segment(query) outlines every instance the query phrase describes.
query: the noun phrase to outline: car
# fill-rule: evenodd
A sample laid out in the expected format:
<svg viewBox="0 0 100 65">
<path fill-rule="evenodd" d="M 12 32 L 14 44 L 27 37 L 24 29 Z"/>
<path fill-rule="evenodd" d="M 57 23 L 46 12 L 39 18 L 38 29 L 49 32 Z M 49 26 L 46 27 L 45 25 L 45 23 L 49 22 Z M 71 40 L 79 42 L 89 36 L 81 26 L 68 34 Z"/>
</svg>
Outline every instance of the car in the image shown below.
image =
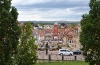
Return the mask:
<svg viewBox="0 0 100 65">
<path fill-rule="evenodd" d="M 37 50 L 45 50 L 46 49 L 45 46 L 39 46 L 38 45 Z"/>
<path fill-rule="evenodd" d="M 81 54 L 82 53 L 81 50 L 73 50 L 73 54 Z"/>
<path fill-rule="evenodd" d="M 73 52 L 69 51 L 71 50 L 63 49 L 59 49 L 59 53 L 57 54 L 62 55 L 69 55 L 69 56 L 73 55 Z"/>
<path fill-rule="evenodd" d="M 56 50 L 56 47 L 54 46 L 50 46 L 49 49 L 51 51 Z"/>
</svg>

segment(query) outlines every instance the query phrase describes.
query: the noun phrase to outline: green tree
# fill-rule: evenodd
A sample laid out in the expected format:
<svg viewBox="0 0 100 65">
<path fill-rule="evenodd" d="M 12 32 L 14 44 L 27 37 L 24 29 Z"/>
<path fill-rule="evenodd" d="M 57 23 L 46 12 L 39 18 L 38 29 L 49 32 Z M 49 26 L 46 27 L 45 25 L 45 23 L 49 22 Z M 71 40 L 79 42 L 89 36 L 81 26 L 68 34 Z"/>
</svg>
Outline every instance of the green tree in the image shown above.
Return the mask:
<svg viewBox="0 0 100 65">
<path fill-rule="evenodd" d="M 18 44 L 18 49 L 17 60 L 17 64 L 20 65 L 34 65 L 35 64 L 37 59 L 36 52 L 36 45 L 34 44 L 35 40 L 35 39 L 32 34 L 32 26 L 30 22 L 26 22 L 22 27 L 21 32 L 22 30 L 22 32 L 19 45 Z"/>
<path fill-rule="evenodd" d="M 83 50 L 83 54 L 85 57 L 85 61 L 90 63 L 88 64 L 91 65 L 100 65 L 100 1 L 98 0 L 99 1 L 95 0 L 90 0 L 89 7 L 90 5 L 90 9 L 89 14 L 85 14 L 82 16 L 81 25 L 81 30 L 82 30 L 80 34 L 80 41 L 83 47 L 82 50 Z"/>
<path fill-rule="evenodd" d="M 61 26 L 65 26 L 66 24 L 65 23 L 61 23 Z"/>
<path fill-rule="evenodd" d="M 14 61 L 13 59 L 15 54 L 16 54 L 16 50 L 19 38 L 20 34 L 21 30 L 20 32 L 20 27 L 18 25 L 17 19 L 18 13 L 16 8 L 11 6 L 11 0 L 0 0 L 0 65 L 13 65 Z"/>
<path fill-rule="evenodd" d="M 76 25 L 77 24 L 71 24 L 71 28 L 73 29 Z"/>
</svg>

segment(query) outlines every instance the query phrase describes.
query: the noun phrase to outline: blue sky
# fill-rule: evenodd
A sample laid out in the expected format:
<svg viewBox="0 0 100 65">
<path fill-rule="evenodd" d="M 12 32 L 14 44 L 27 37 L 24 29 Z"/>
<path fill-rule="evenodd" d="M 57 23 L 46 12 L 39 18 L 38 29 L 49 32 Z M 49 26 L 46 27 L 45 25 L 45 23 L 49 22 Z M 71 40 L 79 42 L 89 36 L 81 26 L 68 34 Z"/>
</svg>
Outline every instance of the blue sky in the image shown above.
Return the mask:
<svg viewBox="0 0 100 65">
<path fill-rule="evenodd" d="M 12 6 L 15 6 L 17 9 L 19 14 L 18 19 L 20 21 L 35 21 L 33 20 L 38 21 L 79 21 L 81 20 L 81 16 L 84 14 L 89 12 L 89 1 L 91 0 L 12 0 Z"/>
</svg>

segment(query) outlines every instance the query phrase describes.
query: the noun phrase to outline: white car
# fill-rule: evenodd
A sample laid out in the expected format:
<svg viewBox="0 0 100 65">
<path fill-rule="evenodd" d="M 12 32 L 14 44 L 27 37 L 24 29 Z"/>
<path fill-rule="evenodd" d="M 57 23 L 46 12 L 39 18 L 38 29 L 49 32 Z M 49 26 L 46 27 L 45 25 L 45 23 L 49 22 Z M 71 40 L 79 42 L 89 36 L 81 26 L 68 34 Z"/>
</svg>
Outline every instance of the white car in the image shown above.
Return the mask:
<svg viewBox="0 0 100 65">
<path fill-rule="evenodd" d="M 57 54 L 62 55 L 69 55 L 69 56 L 73 55 L 73 52 L 69 51 L 71 50 L 63 49 L 59 49 L 59 53 Z"/>
</svg>

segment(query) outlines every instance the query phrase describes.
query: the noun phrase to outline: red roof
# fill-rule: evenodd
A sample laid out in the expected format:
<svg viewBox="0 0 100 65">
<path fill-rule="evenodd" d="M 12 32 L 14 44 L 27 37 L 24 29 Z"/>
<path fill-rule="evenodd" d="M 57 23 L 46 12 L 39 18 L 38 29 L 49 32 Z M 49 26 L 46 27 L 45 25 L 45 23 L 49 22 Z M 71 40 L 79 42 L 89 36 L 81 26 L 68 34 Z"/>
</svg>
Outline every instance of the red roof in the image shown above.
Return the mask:
<svg viewBox="0 0 100 65">
<path fill-rule="evenodd" d="M 37 32 L 40 36 L 44 36 L 44 34 L 42 30 L 38 30 Z"/>
<path fill-rule="evenodd" d="M 78 25 L 77 25 L 73 28 L 76 30 L 78 30 Z"/>
<path fill-rule="evenodd" d="M 69 38 L 73 38 L 73 32 L 71 31 L 70 32 L 69 31 L 67 35 L 68 37 Z"/>
<path fill-rule="evenodd" d="M 45 34 L 46 33 L 50 33 L 53 32 L 53 29 L 44 29 Z"/>
</svg>

